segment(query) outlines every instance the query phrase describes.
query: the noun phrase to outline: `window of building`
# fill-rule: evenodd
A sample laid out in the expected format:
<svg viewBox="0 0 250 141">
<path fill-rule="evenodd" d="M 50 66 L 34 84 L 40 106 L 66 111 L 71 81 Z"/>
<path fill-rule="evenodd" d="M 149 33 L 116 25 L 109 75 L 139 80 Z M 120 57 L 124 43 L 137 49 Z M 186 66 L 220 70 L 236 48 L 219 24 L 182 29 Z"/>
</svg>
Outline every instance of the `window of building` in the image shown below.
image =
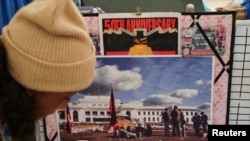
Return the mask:
<svg viewBox="0 0 250 141">
<path fill-rule="evenodd" d="M 86 118 L 86 122 L 91 122 L 91 118 Z"/>
<path fill-rule="evenodd" d="M 143 115 L 146 115 L 146 112 L 143 112 Z"/>
<path fill-rule="evenodd" d="M 59 115 L 60 120 L 61 119 L 65 119 L 66 118 L 65 113 L 65 111 L 58 111 Z"/>
<path fill-rule="evenodd" d="M 92 115 L 94 116 L 98 116 L 98 115 L 97 111 L 92 111 Z"/>
<path fill-rule="evenodd" d="M 150 115 L 150 111 L 148 111 L 148 115 Z"/>
<path fill-rule="evenodd" d="M 140 111 L 138 111 L 138 115 L 141 115 Z"/>
<path fill-rule="evenodd" d="M 73 120 L 74 122 L 78 122 L 78 112 L 77 111 L 73 111 Z"/>
<path fill-rule="evenodd" d="M 152 111 L 152 115 L 155 115 L 154 111 L 153 113 Z"/>
<path fill-rule="evenodd" d="M 104 112 L 102 110 L 100 113 L 101 116 L 104 116 Z"/>
<path fill-rule="evenodd" d="M 90 111 L 85 111 L 85 115 L 88 116 L 90 116 Z"/>
<path fill-rule="evenodd" d="M 186 115 L 188 115 L 188 112 L 186 112 Z"/>
</svg>

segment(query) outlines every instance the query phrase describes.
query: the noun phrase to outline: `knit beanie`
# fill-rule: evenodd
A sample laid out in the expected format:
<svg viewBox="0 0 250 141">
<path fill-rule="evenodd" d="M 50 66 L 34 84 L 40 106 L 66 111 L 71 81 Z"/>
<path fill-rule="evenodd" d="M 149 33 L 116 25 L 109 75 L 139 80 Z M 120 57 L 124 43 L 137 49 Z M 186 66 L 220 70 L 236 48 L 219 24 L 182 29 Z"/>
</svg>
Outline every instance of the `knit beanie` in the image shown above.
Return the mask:
<svg viewBox="0 0 250 141">
<path fill-rule="evenodd" d="M 94 46 L 88 32 L 82 16 L 72 0 L 34 0 L 34 1 L 20 9 L 15 15 L 7 26 L 3 27 L 2 40 L 7 51 L 8 69 L 12 77 L 19 83 L 25 87 L 36 91 L 53 92 L 73 92 L 82 90 L 88 87 L 93 81 L 95 65 L 96 65 L 95 50 Z"/>
</svg>

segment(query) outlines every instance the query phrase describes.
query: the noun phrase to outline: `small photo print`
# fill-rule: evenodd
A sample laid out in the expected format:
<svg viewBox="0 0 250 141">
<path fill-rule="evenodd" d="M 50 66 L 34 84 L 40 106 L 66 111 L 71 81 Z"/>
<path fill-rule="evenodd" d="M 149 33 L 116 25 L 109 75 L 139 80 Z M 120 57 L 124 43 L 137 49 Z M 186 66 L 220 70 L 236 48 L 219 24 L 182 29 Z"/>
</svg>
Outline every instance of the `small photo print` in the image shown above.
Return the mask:
<svg viewBox="0 0 250 141">
<path fill-rule="evenodd" d="M 99 19 L 98 14 L 85 14 L 84 16 L 83 14 L 83 18 L 88 28 L 89 35 L 91 38 L 96 49 L 96 55 L 101 55 L 100 41 L 99 28 Z"/>
</svg>

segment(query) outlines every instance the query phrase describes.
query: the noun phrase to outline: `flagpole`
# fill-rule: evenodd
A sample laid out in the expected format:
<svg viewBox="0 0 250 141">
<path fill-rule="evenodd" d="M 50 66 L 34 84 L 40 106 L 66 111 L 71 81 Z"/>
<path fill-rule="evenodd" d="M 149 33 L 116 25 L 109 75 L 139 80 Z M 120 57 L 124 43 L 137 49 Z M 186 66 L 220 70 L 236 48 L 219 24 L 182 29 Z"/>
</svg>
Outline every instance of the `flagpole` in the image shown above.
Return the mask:
<svg viewBox="0 0 250 141">
<path fill-rule="evenodd" d="M 117 122 L 116 107 L 114 95 L 114 91 L 112 83 L 111 85 L 111 89 L 110 102 L 109 109 L 111 114 L 110 123 L 110 127 L 114 129 L 114 125 L 115 126 Z"/>
<path fill-rule="evenodd" d="M 66 111 L 67 117 L 67 127 L 68 135 L 72 135 L 72 131 L 71 120 L 71 116 L 68 104 L 67 107 Z"/>
</svg>

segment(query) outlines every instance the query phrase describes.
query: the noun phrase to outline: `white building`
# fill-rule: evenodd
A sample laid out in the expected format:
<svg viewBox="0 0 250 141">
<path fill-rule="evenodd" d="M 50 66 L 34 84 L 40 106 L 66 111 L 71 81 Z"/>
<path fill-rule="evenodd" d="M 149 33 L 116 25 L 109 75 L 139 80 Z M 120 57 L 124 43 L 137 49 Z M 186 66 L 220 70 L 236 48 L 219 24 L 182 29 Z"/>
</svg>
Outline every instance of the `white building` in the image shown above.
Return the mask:
<svg viewBox="0 0 250 141">
<path fill-rule="evenodd" d="M 109 123 L 110 119 L 109 102 L 110 104 L 110 96 L 84 96 L 84 97 L 80 99 L 73 103 L 69 103 L 70 112 L 71 116 L 71 122 L 74 123 L 86 123 L 84 122 L 93 123 Z M 133 103 L 121 103 L 121 100 L 117 99 L 115 99 L 116 110 L 118 114 L 124 114 L 130 117 L 132 121 L 134 121 L 139 120 L 142 124 L 149 123 L 156 123 L 163 122 L 161 118 L 165 108 L 164 106 L 143 106 L 143 104 L 139 102 Z M 188 124 L 192 124 L 191 118 L 197 110 L 197 107 L 179 106 L 178 108 L 182 111 Z M 66 111 L 64 110 L 60 110 L 58 111 L 59 115 L 59 123 L 66 122 Z"/>
</svg>

